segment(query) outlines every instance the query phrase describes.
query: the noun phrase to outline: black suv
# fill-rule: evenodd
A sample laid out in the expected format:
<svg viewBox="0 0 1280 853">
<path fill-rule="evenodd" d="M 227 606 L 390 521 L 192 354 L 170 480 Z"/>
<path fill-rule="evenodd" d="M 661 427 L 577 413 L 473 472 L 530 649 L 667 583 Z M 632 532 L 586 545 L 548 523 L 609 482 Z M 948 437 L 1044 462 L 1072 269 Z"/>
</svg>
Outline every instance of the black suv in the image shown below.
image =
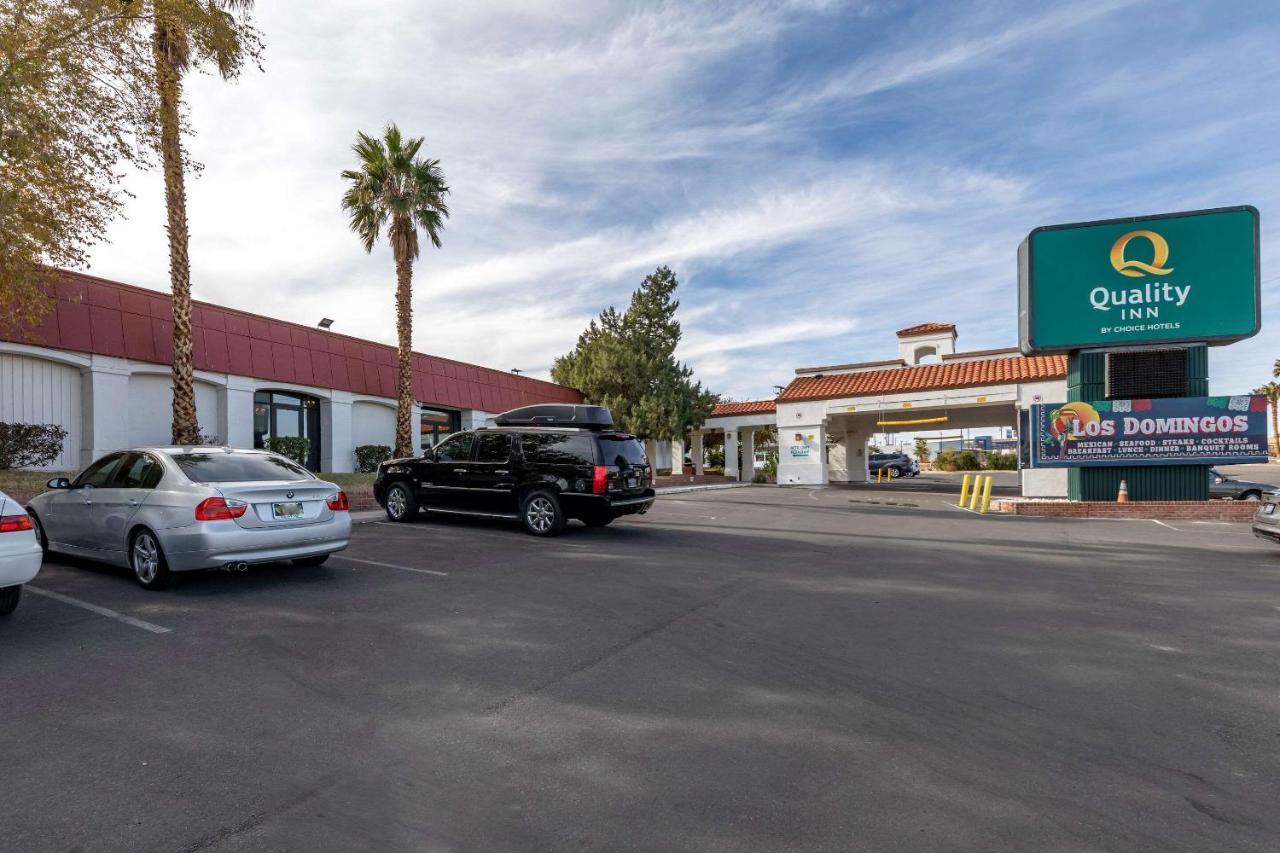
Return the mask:
<svg viewBox="0 0 1280 853">
<path fill-rule="evenodd" d="M 651 470 L 642 445 L 633 435 L 612 431 L 612 417 L 607 409 L 593 406 L 558 404 L 524 407 L 499 415 L 494 426 L 454 434 L 422 456 L 389 460 L 378 466 L 373 493 L 391 521 L 412 521 L 420 509 L 435 512 L 519 519 L 534 536 L 557 536 L 572 517 L 590 526 L 603 527 L 619 516 L 647 512 L 655 499 Z"/>
<path fill-rule="evenodd" d="M 919 463 L 911 457 L 903 453 L 871 453 L 868 458 L 868 470 L 873 475 L 881 470 L 885 470 L 890 478 L 898 478 L 904 476 L 919 476 Z"/>
</svg>

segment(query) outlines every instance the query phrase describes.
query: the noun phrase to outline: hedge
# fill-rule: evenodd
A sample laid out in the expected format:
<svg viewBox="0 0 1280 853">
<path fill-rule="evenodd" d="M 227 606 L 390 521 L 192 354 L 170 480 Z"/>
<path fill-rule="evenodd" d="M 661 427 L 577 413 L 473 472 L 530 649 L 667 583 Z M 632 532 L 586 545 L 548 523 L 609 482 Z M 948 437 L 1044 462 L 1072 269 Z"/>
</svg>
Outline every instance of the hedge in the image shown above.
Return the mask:
<svg viewBox="0 0 1280 853">
<path fill-rule="evenodd" d="M 280 436 L 267 439 L 266 446 L 268 450 L 290 459 L 305 467 L 309 458 L 310 440 L 304 437 L 290 437 Z"/>
<path fill-rule="evenodd" d="M 388 460 L 392 457 L 392 447 L 385 445 L 374 445 L 363 445 L 355 447 L 354 452 L 356 459 L 356 471 L 362 473 L 374 473 L 381 462 Z"/>
<path fill-rule="evenodd" d="M 0 469 L 39 467 L 50 463 L 61 455 L 68 430 L 58 424 L 0 423 Z"/>
</svg>

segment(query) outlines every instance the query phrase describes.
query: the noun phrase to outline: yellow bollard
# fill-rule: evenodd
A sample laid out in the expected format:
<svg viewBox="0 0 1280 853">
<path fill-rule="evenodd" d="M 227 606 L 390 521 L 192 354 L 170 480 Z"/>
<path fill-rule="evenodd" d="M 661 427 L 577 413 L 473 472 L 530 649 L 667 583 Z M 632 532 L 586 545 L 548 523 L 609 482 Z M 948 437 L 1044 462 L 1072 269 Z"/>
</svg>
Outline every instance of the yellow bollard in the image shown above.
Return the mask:
<svg viewBox="0 0 1280 853">
<path fill-rule="evenodd" d="M 981 475 L 975 475 L 969 503 L 968 509 L 972 511 L 977 509 L 981 491 L 982 481 Z"/>
<path fill-rule="evenodd" d="M 971 475 L 965 472 L 962 479 L 962 486 L 958 504 L 961 508 L 965 506 L 970 487 Z"/>
<path fill-rule="evenodd" d="M 882 477 L 884 470 L 883 468 L 879 468 L 877 471 L 876 483 L 882 483 Z"/>
<path fill-rule="evenodd" d="M 987 513 L 991 500 L 993 484 L 993 475 L 987 475 L 985 480 L 980 511 L 983 514 Z"/>
</svg>

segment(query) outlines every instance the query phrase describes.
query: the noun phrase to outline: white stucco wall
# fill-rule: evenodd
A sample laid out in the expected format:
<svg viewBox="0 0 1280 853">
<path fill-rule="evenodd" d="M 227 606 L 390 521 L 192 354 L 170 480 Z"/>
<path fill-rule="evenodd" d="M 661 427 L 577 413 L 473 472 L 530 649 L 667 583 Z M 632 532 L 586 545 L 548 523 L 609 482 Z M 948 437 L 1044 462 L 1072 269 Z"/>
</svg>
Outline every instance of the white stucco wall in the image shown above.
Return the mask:
<svg viewBox="0 0 1280 853">
<path fill-rule="evenodd" d="M 394 407 L 367 401 L 355 401 L 351 407 L 351 447 L 366 445 L 378 445 L 395 446 L 396 411 Z"/>
<path fill-rule="evenodd" d="M 81 375 L 79 366 L 55 362 L 15 352 L 0 352 L 0 422 L 62 425 L 68 432 L 61 456 L 44 468 L 52 470 L 70 470 L 79 466 L 82 423 L 81 400 Z"/>
<path fill-rule="evenodd" d="M 168 373 L 136 373 L 128 377 L 128 401 L 121 401 L 127 411 L 128 434 L 126 445 L 166 445 L 172 442 L 172 381 Z M 218 387 L 198 380 L 194 384 L 198 421 L 203 434 L 217 438 L 221 444 L 227 439 L 218 433 Z"/>
</svg>

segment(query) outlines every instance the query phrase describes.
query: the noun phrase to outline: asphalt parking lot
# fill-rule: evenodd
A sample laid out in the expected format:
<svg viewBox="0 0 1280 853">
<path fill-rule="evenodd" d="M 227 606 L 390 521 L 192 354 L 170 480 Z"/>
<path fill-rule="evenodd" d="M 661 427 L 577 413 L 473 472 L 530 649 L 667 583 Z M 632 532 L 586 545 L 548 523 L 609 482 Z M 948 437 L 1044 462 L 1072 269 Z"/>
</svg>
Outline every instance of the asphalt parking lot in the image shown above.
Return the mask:
<svg viewBox="0 0 1280 853">
<path fill-rule="evenodd" d="M 123 571 L 49 562 L 14 617 L 0 624 L 0 764 L 3 850 L 499 850 L 1280 849 L 1280 549 L 1251 538 L 1245 525 L 1063 520 L 972 516 L 922 492 L 896 505 L 869 503 L 865 492 L 760 487 L 665 496 L 648 516 L 539 541 L 504 523 L 426 520 L 412 525 L 361 524 L 348 552 L 318 570 L 277 566 L 196 576 L 164 594 L 140 590 Z"/>
</svg>

